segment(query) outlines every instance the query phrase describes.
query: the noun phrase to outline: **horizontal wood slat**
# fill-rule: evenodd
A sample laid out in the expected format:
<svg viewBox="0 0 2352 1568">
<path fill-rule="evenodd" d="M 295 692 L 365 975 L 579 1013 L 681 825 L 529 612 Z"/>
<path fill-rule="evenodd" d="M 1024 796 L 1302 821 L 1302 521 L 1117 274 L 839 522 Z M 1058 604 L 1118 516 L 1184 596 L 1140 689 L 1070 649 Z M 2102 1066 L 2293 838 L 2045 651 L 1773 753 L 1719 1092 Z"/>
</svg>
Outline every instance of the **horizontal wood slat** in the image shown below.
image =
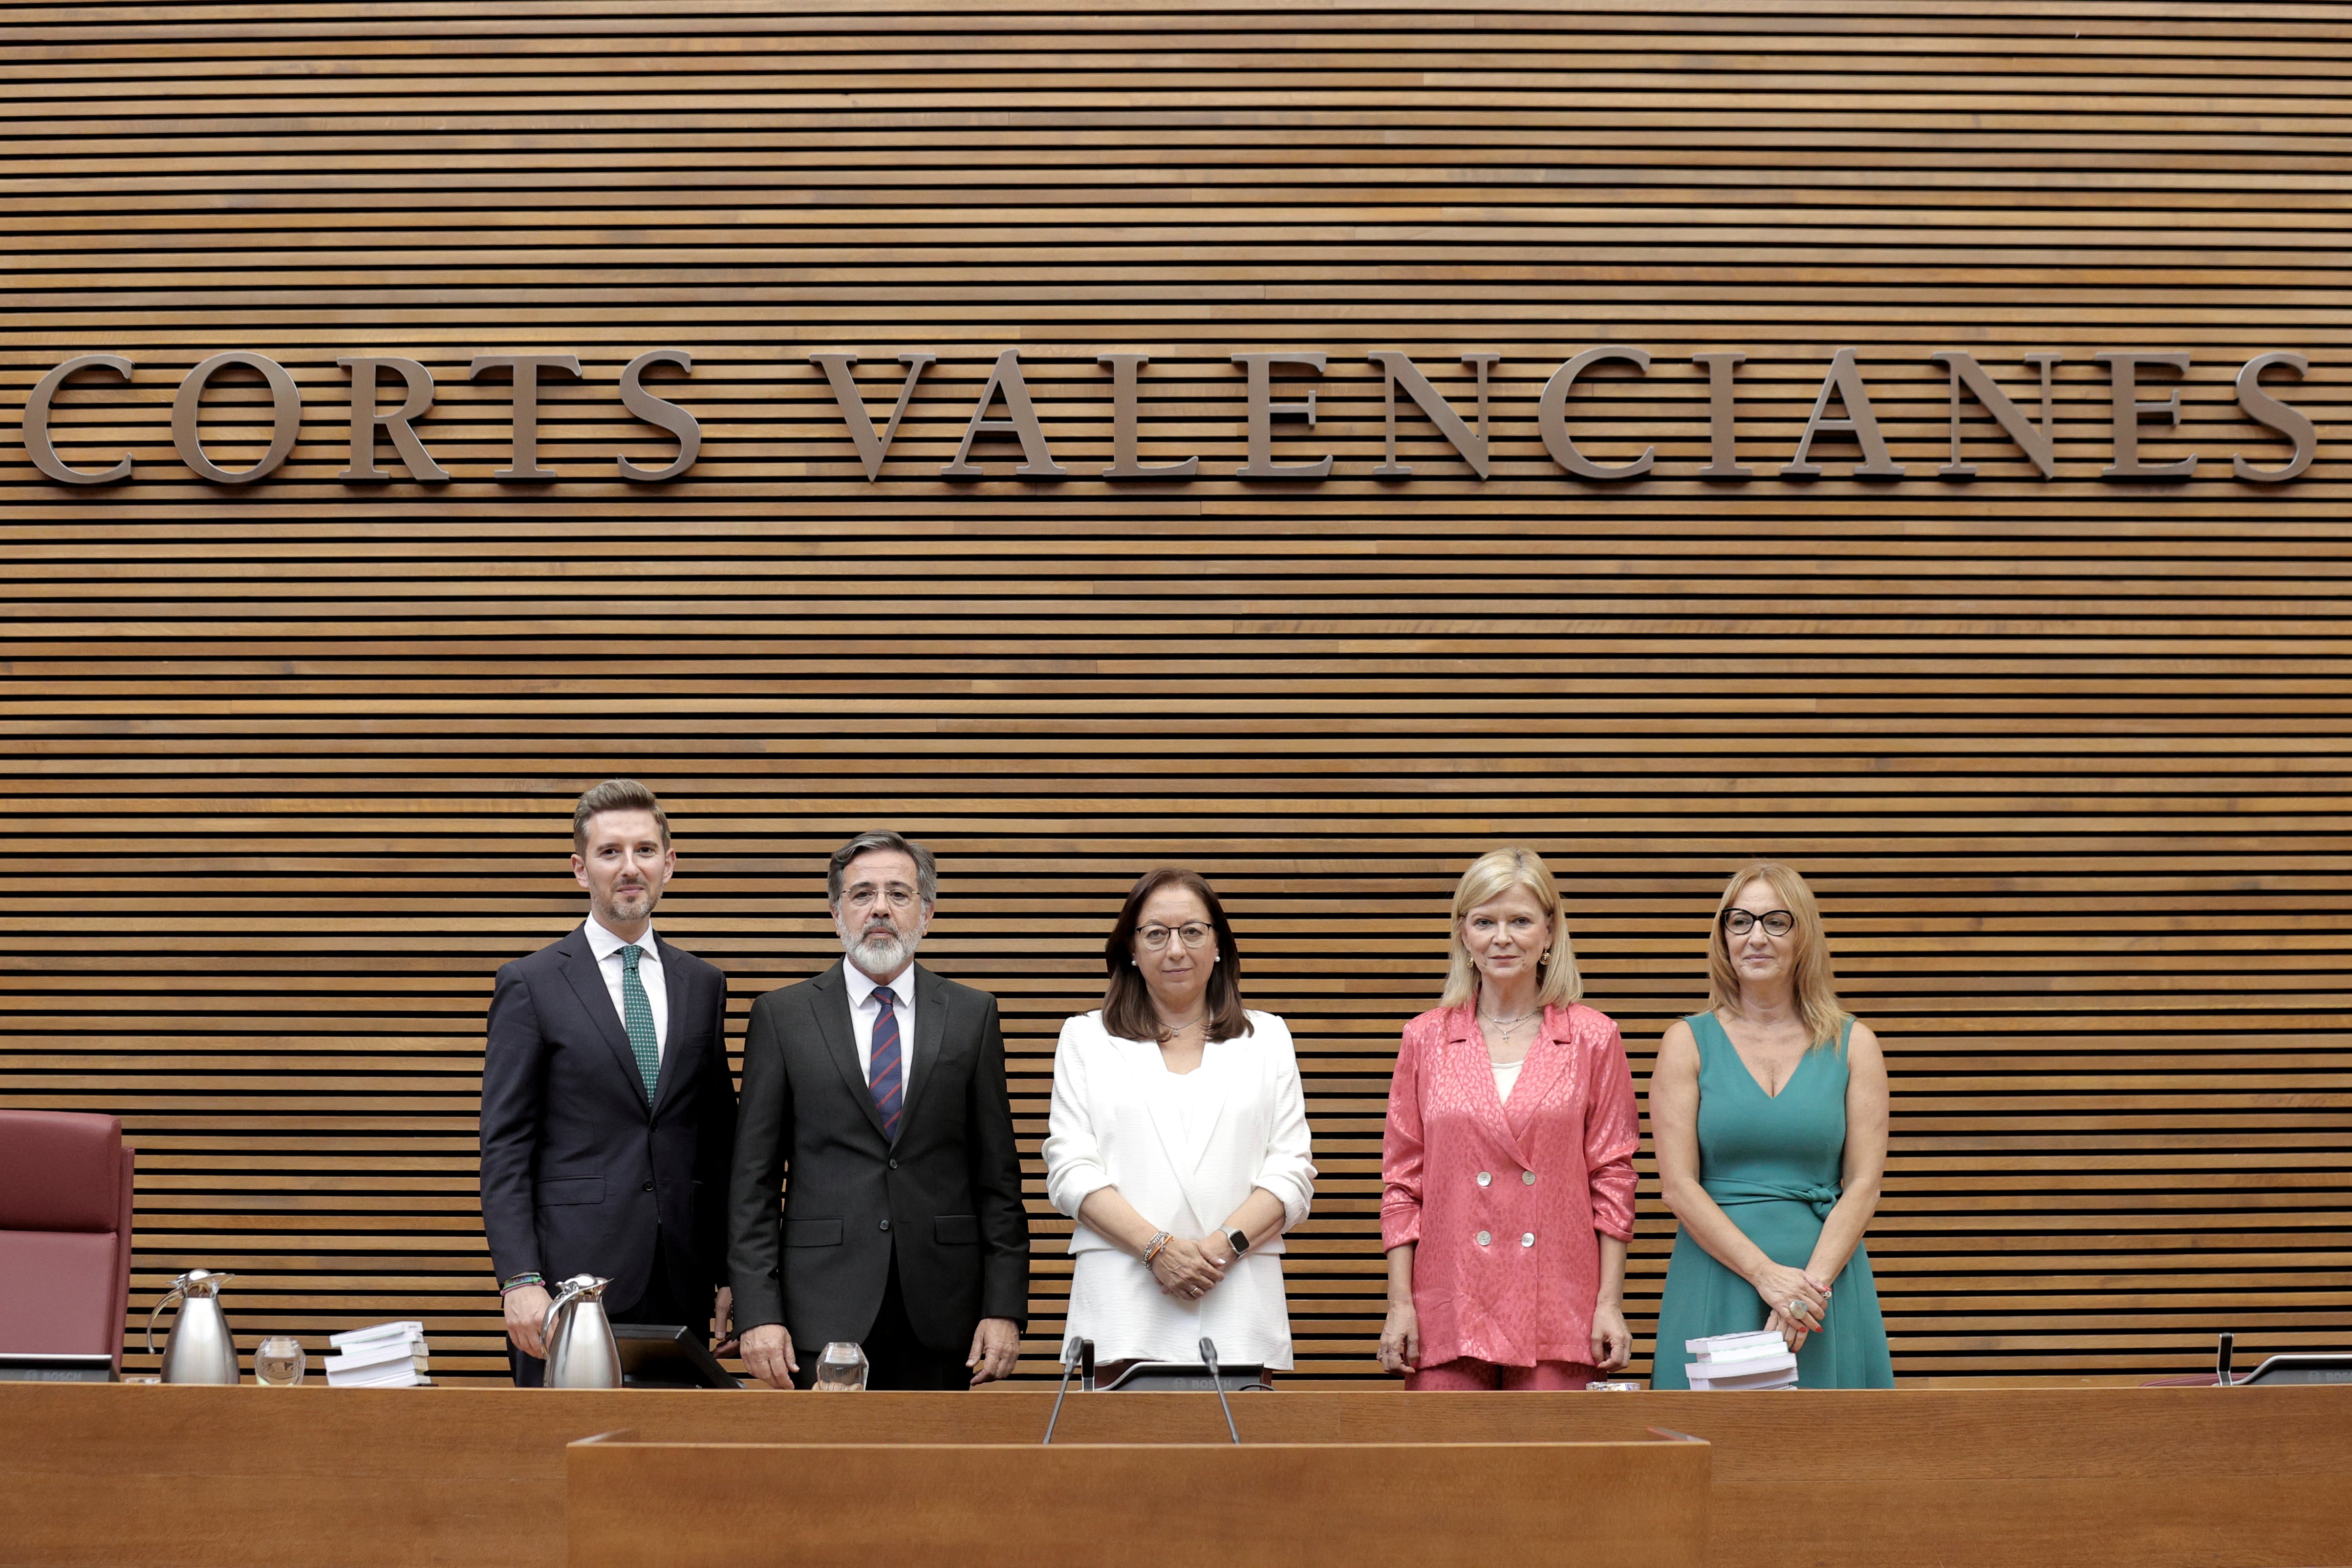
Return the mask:
<svg viewBox="0 0 2352 1568">
<path fill-rule="evenodd" d="M 1706 912 L 1730 865 L 1765 852 L 1797 862 L 1823 894 L 1845 996 L 1889 1045 L 1895 1145 L 1872 1247 L 1903 1378 L 2189 1371 L 2229 1328 L 2255 1354 L 2350 1340 L 2351 709 L 2352 334 L 2344 327 L 2352 27 L 2338 6 L 1708 0 L 1522 8 L 1415 4 L 1246 13 L 1181 0 L 1060 7 L 520 0 L 429 4 L 0 5 L 0 769 L 16 802 L 19 920 L 0 966 L 0 1104 L 119 1113 L 140 1147 L 134 1317 L 186 1266 L 229 1268 L 241 1338 L 424 1315 L 445 1377 L 503 1368 L 473 1184 L 480 1019 L 493 969 L 576 921 L 563 814 L 584 784 L 627 771 L 664 793 L 684 856 L 663 932 L 729 969 L 732 1009 L 830 961 L 821 859 L 847 832 L 887 821 L 937 845 L 945 894 L 927 956 L 1003 998 L 1038 1240 L 1029 1368 L 1057 1341 L 1069 1270 L 1036 1158 L 1057 1022 L 1094 999 L 1108 920 L 1138 871 L 1182 860 L 1215 878 L 1244 936 L 1249 993 L 1299 1037 L 1323 1179 L 1287 1265 L 1303 1374 L 1370 1380 L 1380 1300 L 1378 1133 L 1398 1026 L 1434 997 L 1451 880 L 1481 848 L 1533 843 L 1561 876 L 1592 1001 L 1623 1024 L 1641 1078 L 1664 1023 L 1703 1002 Z M 207 485 L 174 452 L 169 407 L 189 367 L 229 348 L 278 360 L 304 399 L 292 459 L 255 486 Z M 349 354 L 413 356 L 438 383 L 419 434 L 454 478 L 345 485 Z M 2187 350 L 2179 424 L 2144 427 L 2149 459 L 2200 458 L 2184 483 L 2103 482 L 2115 426 L 2101 349 Z M 1276 460 L 1337 459 L 1322 483 L 1244 481 L 1243 351 L 1323 350 L 1316 428 L 1277 425 Z M 1379 349 L 1401 349 L 1467 412 L 1466 351 L 1492 351 L 1493 476 L 1483 483 L 1409 403 L 1387 481 Z M 2032 350 L 2053 350 L 2054 478 L 1964 403 L 1971 484 L 1950 483 L 1944 349 L 1965 349 L 2038 416 Z M 995 354 L 1016 346 L 1065 482 L 1016 480 L 1011 443 L 982 441 L 983 480 L 941 480 Z M 1780 479 L 1837 348 L 1853 348 L 1904 480 L 1854 480 L 1850 440 L 1821 438 L 1815 481 Z M 33 382 L 80 352 L 129 355 L 133 380 L 76 382 L 54 404 L 68 462 L 137 461 L 128 484 L 69 488 L 43 480 L 16 434 Z M 1564 475 L 1538 435 L 1537 398 L 1567 356 L 1607 342 L 1656 356 L 1587 373 L 1569 421 L 1596 462 L 1657 451 L 1651 477 L 1604 485 Z M 887 418 L 906 350 L 935 351 L 877 482 L 868 482 L 811 350 L 855 349 L 867 402 Z M 619 367 L 674 345 L 695 368 L 647 384 L 702 421 L 699 463 L 667 486 L 625 484 L 613 460 L 666 461 L 670 438 L 624 413 Z M 577 352 L 585 376 L 541 387 L 542 485 L 505 485 L 511 392 L 468 369 L 498 350 Z M 2311 359 L 2270 389 L 2318 423 L 2317 461 L 2283 486 L 2231 478 L 2289 450 L 2236 402 L 2238 367 L 2274 349 Z M 1202 458 L 1194 481 L 1110 483 L 1110 350 L 1144 352 L 1142 461 Z M 235 468 L 268 444 L 266 392 L 232 373 L 205 399 L 206 450 Z M 1740 484 L 1709 482 L 1705 350 L 1738 348 Z M 1643 1362 L 1672 1231 L 1647 1154 L 1630 1298 Z"/>
</svg>

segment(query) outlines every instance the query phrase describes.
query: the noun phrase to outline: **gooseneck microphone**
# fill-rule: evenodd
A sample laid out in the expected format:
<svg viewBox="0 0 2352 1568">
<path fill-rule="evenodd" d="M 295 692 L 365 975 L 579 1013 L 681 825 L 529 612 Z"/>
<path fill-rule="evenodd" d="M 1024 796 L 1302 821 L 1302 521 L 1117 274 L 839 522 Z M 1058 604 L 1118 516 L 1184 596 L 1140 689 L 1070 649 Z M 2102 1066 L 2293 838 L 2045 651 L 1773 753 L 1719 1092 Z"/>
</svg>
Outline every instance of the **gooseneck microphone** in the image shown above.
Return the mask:
<svg viewBox="0 0 2352 1568">
<path fill-rule="evenodd" d="M 1231 1413 L 1230 1405 L 1223 1382 L 1213 1342 L 1204 1335 L 1198 1343 L 1198 1347 L 1216 1389 L 1233 1442 L 1237 1447 L 1241 1441 Z"/>
<path fill-rule="evenodd" d="M 1093 1385 L 1094 1347 L 1090 1339 L 1079 1338 L 1066 1346 L 1063 1374 L 1042 1445 L 1051 1445 L 1060 1411 L 1073 1371 L 1084 1366 L 1083 1388 L 1091 1389 Z"/>
</svg>

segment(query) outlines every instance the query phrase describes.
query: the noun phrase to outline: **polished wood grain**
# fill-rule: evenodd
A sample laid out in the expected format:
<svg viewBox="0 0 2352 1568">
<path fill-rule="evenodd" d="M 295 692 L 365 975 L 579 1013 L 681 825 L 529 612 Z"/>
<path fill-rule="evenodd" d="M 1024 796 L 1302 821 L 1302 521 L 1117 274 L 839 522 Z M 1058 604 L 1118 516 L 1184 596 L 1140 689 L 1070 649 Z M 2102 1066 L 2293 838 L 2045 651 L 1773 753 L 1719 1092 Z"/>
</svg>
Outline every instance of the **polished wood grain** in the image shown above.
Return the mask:
<svg viewBox="0 0 2352 1568">
<path fill-rule="evenodd" d="M 1845 1568 L 1923 1560 L 1971 1568 L 2015 1563 L 2275 1568 L 2352 1561 L 2352 1530 L 2334 1502 L 2352 1482 L 2352 1395 L 2337 1385 L 2242 1389 L 2047 1387 L 1752 1394 L 1406 1395 L 1383 1391 L 1287 1392 L 1236 1397 L 1232 1409 L 1248 1456 L 1276 1445 L 1462 1445 L 1453 1461 L 1475 1465 L 1479 1445 L 1642 1444 L 1662 1427 L 1707 1443 L 1710 1562 L 1800 1561 Z M 648 1444 L 971 1445 L 1034 1454 L 1054 1403 L 1048 1391 L 809 1397 L 763 1392 L 241 1389 L 0 1385 L 0 1427 L 28 1439 L 0 1446 L 0 1538 L 26 1568 L 152 1561 L 199 1546 L 265 1568 L 442 1563 L 525 1567 L 564 1561 L 566 1443 L 625 1428 Z M 1072 1396 L 1060 1415 L 1055 1448 L 1146 1444 L 1153 1455 L 1219 1448 L 1226 1431 L 1213 1396 Z"/>
<path fill-rule="evenodd" d="M 165 7 L 0 4 L 0 750 L 22 866 L 0 982 L 0 1104 L 121 1113 L 140 1150 L 133 1316 L 189 1265 L 228 1269 L 239 1342 L 423 1316 L 443 1379 L 496 1378 L 504 1364 L 474 1189 L 478 1031 L 493 970 L 575 922 L 567 802 L 608 773 L 641 775 L 670 803 L 685 858 L 661 929 L 730 970 L 732 1009 L 832 961 L 821 861 L 849 831 L 887 821 L 940 849 L 945 896 L 926 956 L 1002 998 L 1038 1236 L 1027 1375 L 1059 1344 L 1068 1269 L 1036 1161 L 1057 1024 L 1099 994 L 1101 935 L 1138 872 L 1181 860 L 1214 878 L 1243 936 L 1249 995 L 1298 1038 L 1322 1179 L 1287 1260 L 1301 1376 L 1370 1381 L 1381 1290 L 1376 1220 L 1379 1123 L 1397 1030 L 1439 988 L 1447 890 L 1477 850 L 1528 842 L 1560 873 L 1591 1000 L 1623 1024 L 1639 1077 L 1665 1023 L 1703 1005 L 1705 916 L 1733 863 L 1786 857 L 1822 892 L 1845 997 L 1886 1040 L 1896 1094 L 1887 1196 L 1870 1239 L 1901 1378 L 2137 1377 L 2200 1369 L 2223 1328 L 2251 1354 L 2352 1340 L 2346 727 L 2352 361 L 2344 281 L 2352 28 L 2336 8 L 2006 1 L 1255 9 L 1172 3 L 719 5 L 523 0 L 479 7 L 198 1 Z M 178 378 L 222 349 L 268 353 L 302 388 L 302 437 L 278 475 L 236 490 L 198 482 L 168 435 Z M 412 355 L 440 384 L 420 432 L 452 481 L 344 486 L 348 354 Z M 2021 392 L 2027 351 L 2058 350 L 2054 479 L 1969 410 L 1972 485 L 1945 483 L 1947 347 Z M 1401 349 L 1465 407 L 1464 351 L 1493 350 L 1494 476 L 1484 483 L 1410 410 L 1398 425 L 1411 483 L 1383 482 L 1380 349 Z M 1316 430 L 1280 426 L 1277 457 L 1336 456 L 1321 485 L 1244 483 L 1238 351 L 1326 350 Z M 2200 458 L 2179 485 L 2103 483 L 2113 431 L 2099 349 L 2187 349 L 2180 427 L 2147 426 L 2148 455 Z M 1016 345 L 1066 482 L 1022 483 L 999 443 L 979 483 L 940 480 L 991 362 Z M 1835 348 L 1853 347 L 1906 479 L 1857 482 L 1838 440 L 1809 485 L 1778 479 Z M 2284 455 L 2231 399 L 2235 367 L 2273 348 L 2305 351 L 2319 459 L 2290 486 L 2238 484 L 2228 455 Z M 702 459 L 667 486 L 625 485 L 612 459 L 669 447 L 619 404 L 619 366 L 656 345 L 688 347 Z M 1651 478 L 1599 486 L 1563 476 L 1537 437 L 1537 393 L 1567 355 L 1604 341 L 1652 350 L 1645 377 L 1593 372 L 1571 423 L 1598 460 L 1658 448 Z M 75 462 L 136 455 L 131 482 L 71 489 L 42 480 L 14 434 L 33 382 L 68 354 L 126 353 L 137 376 L 63 393 L 55 427 Z M 547 486 L 504 486 L 509 389 L 467 378 L 478 352 L 577 351 L 587 375 L 541 390 Z M 877 482 L 868 483 L 810 351 L 853 348 L 869 403 L 894 396 L 901 350 L 938 351 Z M 1111 486 L 1108 350 L 1145 352 L 1143 460 L 1202 459 L 1197 481 Z M 1705 350 L 1738 347 L 1741 486 L 1707 483 Z M 1647 1156 L 1628 1300 L 1642 1359 L 1673 1233 Z M 207 449 L 233 466 L 261 450 L 261 387 L 226 380 L 206 400 Z"/>
<path fill-rule="evenodd" d="M 1707 1561 L 1707 1445 L 1695 1441 L 1328 1445 L 988 1446 L 646 1443 L 623 1433 L 573 1443 L 566 1452 L 566 1528 L 569 1568 L 733 1568 L 749 1558 L 847 1568 L 905 1554 L 991 1568 L 1034 1568 L 1152 1560 L 1175 1538 L 1212 1542 L 1218 1560 L 1255 1568 L 1340 1568 L 1392 1552 L 1401 1539 L 1416 1542 L 1414 1556 L 1444 1568 L 1480 1568 L 1496 1561 L 1622 1568 L 1704 1568 Z M 1610 1504 L 1562 1530 L 1560 1500 L 1608 1498 Z"/>
</svg>

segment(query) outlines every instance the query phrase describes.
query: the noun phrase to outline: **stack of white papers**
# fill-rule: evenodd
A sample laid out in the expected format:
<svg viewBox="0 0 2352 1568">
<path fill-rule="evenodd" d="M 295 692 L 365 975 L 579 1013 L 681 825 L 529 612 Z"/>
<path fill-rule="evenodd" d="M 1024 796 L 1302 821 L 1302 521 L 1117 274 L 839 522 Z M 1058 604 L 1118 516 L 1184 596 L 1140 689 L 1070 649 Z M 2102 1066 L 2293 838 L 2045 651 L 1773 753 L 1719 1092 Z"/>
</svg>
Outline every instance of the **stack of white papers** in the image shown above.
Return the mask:
<svg viewBox="0 0 2352 1568">
<path fill-rule="evenodd" d="M 1685 1369 L 1691 1389 L 1771 1389 L 1798 1386 L 1797 1360 L 1778 1331 L 1718 1335 L 1685 1341 L 1685 1350 L 1691 1358 Z"/>
<path fill-rule="evenodd" d="M 414 1386 L 427 1382 L 428 1353 L 422 1322 L 403 1320 L 331 1335 L 329 1343 L 333 1352 L 322 1362 L 329 1386 Z"/>
</svg>

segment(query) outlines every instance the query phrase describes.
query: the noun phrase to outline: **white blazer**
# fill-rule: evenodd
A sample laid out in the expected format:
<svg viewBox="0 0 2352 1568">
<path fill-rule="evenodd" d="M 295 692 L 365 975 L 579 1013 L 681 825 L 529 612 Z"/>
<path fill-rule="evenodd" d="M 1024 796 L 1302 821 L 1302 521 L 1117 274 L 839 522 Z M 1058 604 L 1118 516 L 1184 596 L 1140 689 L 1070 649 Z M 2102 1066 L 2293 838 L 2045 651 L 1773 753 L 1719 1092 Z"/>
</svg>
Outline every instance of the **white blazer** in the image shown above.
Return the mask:
<svg viewBox="0 0 2352 1568">
<path fill-rule="evenodd" d="M 1288 1229 L 1309 1212 L 1314 1176 L 1304 1098 L 1291 1037 L 1280 1017 L 1247 1012 L 1252 1033 L 1206 1045 L 1201 1071 L 1222 1083 L 1213 1117 L 1197 1118 L 1190 1135 L 1164 1092 L 1166 1072 L 1157 1043 L 1111 1038 L 1096 1011 L 1066 1019 L 1057 1046 L 1048 1134 L 1044 1147 L 1049 1200 L 1057 1211 L 1075 1219 L 1088 1195 L 1111 1186 L 1148 1220 L 1169 1229 L 1181 1208 L 1189 1207 L 1204 1234 L 1230 1216 L 1255 1187 L 1264 1187 L 1281 1199 Z M 1115 1249 L 1113 1242 L 1079 1222 L 1067 1249 L 1074 1254 Z M 1252 1250 L 1251 1257 L 1282 1253 L 1285 1243 L 1278 1237 Z"/>
</svg>

